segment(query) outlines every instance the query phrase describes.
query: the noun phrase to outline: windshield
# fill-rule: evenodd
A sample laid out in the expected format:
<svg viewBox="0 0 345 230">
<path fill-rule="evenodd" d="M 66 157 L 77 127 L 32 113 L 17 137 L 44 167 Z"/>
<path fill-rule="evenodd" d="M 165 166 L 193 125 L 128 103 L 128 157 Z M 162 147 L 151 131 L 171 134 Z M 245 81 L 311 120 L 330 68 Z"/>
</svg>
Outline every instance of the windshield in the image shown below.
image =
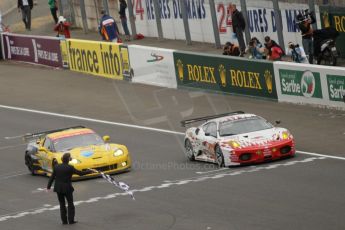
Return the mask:
<svg viewBox="0 0 345 230">
<path fill-rule="evenodd" d="M 57 139 L 53 141 L 55 151 L 57 152 L 69 150 L 78 147 L 80 147 L 92 145 L 99 145 L 104 144 L 104 142 L 102 138 L 96 134 L 94 133 L 90 133 L 88 134 L 87 134 L 72 136 Z"/>
<path fill-rule="evenodd" d="M 227 121 L 220 123 L 219 128 L 219 132 L 220 136 L 227 136 L 240 134 L 258 131 L 261 130 L 273 128 L 273 126 L 261 117 L 252 117 L 250 118 L 249 118 L 238 120 Z"/>
</svg>

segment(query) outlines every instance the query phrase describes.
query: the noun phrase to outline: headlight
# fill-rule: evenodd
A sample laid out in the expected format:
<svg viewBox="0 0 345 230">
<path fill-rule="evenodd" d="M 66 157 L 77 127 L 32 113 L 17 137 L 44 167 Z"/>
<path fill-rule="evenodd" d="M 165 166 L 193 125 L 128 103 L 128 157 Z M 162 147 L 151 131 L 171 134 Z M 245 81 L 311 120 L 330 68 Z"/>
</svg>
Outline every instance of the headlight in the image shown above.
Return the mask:
<svg viewBox="0 0 345 230">
<path fill-rule="evenodd" d="M 119 149 L 115 150 L 113 155 L 116 157 L 119 156 L 123 155 L 124 153 L 122 149 Z"/>
<path fill-rule="evenodd" d="M 283 134 L 281 136 L 283 140 L 285 140 L 289 138 L 290 134 L 289 132 L 285 131 L 281 133 Z"/>
<path fill-rule="evenodd" d="M 229 143 L 232 148 L 236 148 L 240 147 L 240 144 L 238 142 L 234 141 L 230 141 Z"/>
<path fill-rule="evenodd" d="M 73 159 L 69 162 L 72 164 L 76 164 L 81 163 L 81 161 L 77 159 Z"/>
</svg>

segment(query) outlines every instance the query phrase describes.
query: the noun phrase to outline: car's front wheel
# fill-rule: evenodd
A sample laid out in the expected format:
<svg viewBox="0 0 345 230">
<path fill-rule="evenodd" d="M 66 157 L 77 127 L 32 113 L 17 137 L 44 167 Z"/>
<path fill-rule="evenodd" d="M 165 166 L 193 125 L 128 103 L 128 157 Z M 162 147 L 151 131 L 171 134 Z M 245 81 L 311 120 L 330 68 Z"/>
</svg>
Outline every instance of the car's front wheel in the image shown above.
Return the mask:
<svg viewBox="0 0 345 230">
<path fill-rule="evenodd" d="M 215 149 L 216 156 L 216 160 L 219 167 L 224 167 L 224 158 L 221 148 L 217 145 Z"/>
<path fill-rule="evenodd" d="M 191 143 L 190 140 L 187 139 L 185 142 L 185 153 L 187 157 L 190 161 L 194 161 L 195 159 L 194 153 L 193 152 L 193 148 Z"/>
<path fill-rule="evenodd" d="M 28 169 L 31 173 L 32 175 L 36 175 L 32 159 L 31 158 L 27 153 L 25 156 L 25 164 L 26 164 Z"/>
</svg>

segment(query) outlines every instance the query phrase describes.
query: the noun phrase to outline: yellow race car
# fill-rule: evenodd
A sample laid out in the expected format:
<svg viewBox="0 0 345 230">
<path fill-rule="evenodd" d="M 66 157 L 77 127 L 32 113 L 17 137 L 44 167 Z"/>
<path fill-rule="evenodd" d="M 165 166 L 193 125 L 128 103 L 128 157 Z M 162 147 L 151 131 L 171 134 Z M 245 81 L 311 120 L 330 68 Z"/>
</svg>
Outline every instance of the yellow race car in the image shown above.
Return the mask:
<svg viewBox="0 0 345 230">
<path fill-rule="evenodd" d="M 37 174 L 50 176 L 54 165 L 62 162 L 61 158 L 64 153 L 69 152 L 71 155 L 72 159 L 69 164 L 73 165 L 78 170 L 82 171 L 89 168 L 109 174 L 121 172 L 129 170 L 131 166 L 131 159 L 127 147 L 119 144 L 109 143 L 110 137 L 106 136 L 101 137 L 91 129 L 80 126 L 73 127 L 36 133 L 32 134 L 28 134 L 24 136 L 24 140 L 28 143 L 25 153 L 25 163 L 32 175 L 36 175 Z M 99 174 L 95 173 L 84 176 L 73 175 L 73 179 L 78 179 L 88 177 L 96 176 Z"/>
</svg>

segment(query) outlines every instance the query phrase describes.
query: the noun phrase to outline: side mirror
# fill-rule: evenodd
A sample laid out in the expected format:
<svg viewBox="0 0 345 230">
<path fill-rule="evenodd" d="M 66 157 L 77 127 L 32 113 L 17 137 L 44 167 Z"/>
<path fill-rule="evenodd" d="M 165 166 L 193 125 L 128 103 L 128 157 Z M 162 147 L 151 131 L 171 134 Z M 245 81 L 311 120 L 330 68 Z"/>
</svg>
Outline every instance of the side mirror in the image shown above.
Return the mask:
<svg viewBox="0 0 345 230">
<path fill-rule="evenodd" d="M 280 120 L 276 120 L 275 123 L 277 125 L 281 124 L 281 121 Z"/>
<path fill-rule="evenodd" d="M 205 136 L 210 136 L 210 133 L 205 133 Z"/>
<path fill-rule="evenodd" d="M 109 142 L 110 140 L 110 136 L 107 135 L 103 136 L 104 143 L 105 142 Z"/>
<path fill-rule="evenodd" d="M 195 133 L 197 136 L 200 130 L 200 128 L 197 128 L 195 131 Z"/>
</svg>

